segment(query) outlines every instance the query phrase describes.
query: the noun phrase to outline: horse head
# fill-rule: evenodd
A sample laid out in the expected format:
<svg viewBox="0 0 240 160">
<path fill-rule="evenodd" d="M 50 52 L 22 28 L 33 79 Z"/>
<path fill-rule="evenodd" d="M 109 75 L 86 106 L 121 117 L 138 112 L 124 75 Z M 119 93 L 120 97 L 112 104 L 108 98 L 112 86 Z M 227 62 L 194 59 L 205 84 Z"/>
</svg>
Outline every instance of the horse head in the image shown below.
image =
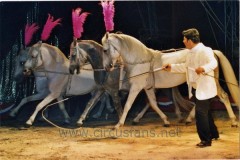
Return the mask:
<svg viewBox="0 0 240 160">
<path fill-rule="evenodd" d="M 94 71 L 94 78 L 97 84 L 103 84 L 106 79 L 107 73 L 104 67 L 103 60 L 107 61 L 107 59 L 109 57 L 104 57 L 103 46 L 94 41 L 90 40 L 86 40 L 76 41 L 74 40 L 71 45 L 70 48 L 70 66 L 69 70 L 71 74 L 75 74 L 74 73 L 76 69 L 78 74 L 80 71 L 77 70 L 83 69 L 85 68 L 84 65 L 86 65 L 90 63 Z M 108 59 L 109 60 L 111 61 L 111 59 Z"/>
<path fill-rule="evenodd" d="M 42 42 L 40 41 L 34 45 L 29 49 L 28 53 L 28 57 L 24 65 L 24 75 L 29 75 L 32 71 L 36 69 L 43 64 L 43 62 L 40 47 L 41 49 Z"/>
<path fill-rule="evenodd" d="M 28 53 L 30 49 L 29 47 L 25 48 L 22 45 L 21 48 L 19 52 L 18 53 L 17 58 L 16 56 L 16 61 L 14 75 L 13 77 L 16 82 L 19 83 L 23 81 L 24 77 L 24 67 L 26 60 L 27 62 L 28 57 Z"/>
<path fill-rule="evenodd" d="M 120 53 L 120 49 L 119 45 L 120 41 L 119 42 L 120 38 L 118 35 L 119 34 L 112 34 L 106 33 L 104 37 L 102 39 L 103 51 L 104 49 L 103 58 L 103 64 L 107 71 L 111 71 L 116 63 L 120 56 L 119 51 Z"/>
<path fill-rule="evenodd" d="M 74 37 L 74 39 L 70 46 L 70 57 L 69 55 L 70 63 L 69 70 L 70 74 L 74 74 L 76 69 L 76 73 L 79 74 L 80 72 L 80 70 L 81 66 L 85 64 L 87 60 L 87 56 L 83 49 L 81 49 L 79 45 L 80 45 L 78 41 Z"/>
</svg>

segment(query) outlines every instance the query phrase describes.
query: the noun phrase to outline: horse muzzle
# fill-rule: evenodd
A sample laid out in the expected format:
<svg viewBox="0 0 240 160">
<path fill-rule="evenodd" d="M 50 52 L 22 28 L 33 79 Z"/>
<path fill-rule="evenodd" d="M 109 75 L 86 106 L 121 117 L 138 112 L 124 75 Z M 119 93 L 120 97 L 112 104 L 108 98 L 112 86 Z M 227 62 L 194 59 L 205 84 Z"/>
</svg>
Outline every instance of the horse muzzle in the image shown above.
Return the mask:
<svg viewBox="0 0 240 160">
<path fill-rule="evenodd" d="M 69 70 L 70 75 L 71 74 L 76 74 L 74 73 L 79 74 L 80 72 L 80 66 L 78 65 L 70 65 Z M 76 69 L 76 73 L 75 71 Z"/>
<path fill-rule="evenodd" d="M 26 76 L 30 76 L 32 74 L 32 70 L 30 69 L 26 69 L 23 71 L 23 75 Z"/>
<path fill-rule="evenodd" d="M 110 65 L 105 66 L 105 70 L 108 72 L 110 72 L 114 70 L 113 64 L 108 64 Z"/>
</svg>

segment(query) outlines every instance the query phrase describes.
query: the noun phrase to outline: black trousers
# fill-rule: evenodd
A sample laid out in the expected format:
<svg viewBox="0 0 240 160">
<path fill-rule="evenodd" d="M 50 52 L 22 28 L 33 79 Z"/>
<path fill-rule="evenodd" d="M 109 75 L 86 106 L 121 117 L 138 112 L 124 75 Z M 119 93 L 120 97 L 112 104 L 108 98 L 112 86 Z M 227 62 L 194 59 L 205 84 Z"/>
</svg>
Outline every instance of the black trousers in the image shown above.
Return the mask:
<svg viewBox="0 0 240 160">
<path fill-rule="evenodd" d="M 196 122 L 197 132 L 201 141 L 206 141 L 210 142 L 212 139 L 213 138 L 217 138 L 219 137 L 219 133 L 217 128 L 214 122 L 211 112 L 210 107 L 211 109 L 211 102 L 212 98 L 204 100 L 198 100 L 195 96 L 195 90 L 193 90 L 194 100 L 196 104 L 196 109 L 195 107 L 196 115 Z"/>
</svg>

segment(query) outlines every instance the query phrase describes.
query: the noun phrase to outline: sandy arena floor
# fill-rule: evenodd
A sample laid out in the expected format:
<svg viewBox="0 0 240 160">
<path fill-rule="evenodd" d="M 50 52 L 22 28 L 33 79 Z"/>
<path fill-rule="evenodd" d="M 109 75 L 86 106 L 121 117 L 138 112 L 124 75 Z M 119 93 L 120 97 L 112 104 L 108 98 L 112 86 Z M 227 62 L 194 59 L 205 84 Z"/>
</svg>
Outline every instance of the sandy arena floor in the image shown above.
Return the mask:
<svg viewBox="0 0 240 160">
<path fill-rule="evenodd" d="M 176 122 L 176 119 L 170 119 L 172 124 L 171 127 L 167 128 L 162 127 L 162 121 L 156 115 L 155 118 L 144 118 L 138 126 L 132 126 L 129 119 L 126 125 L 118 130 L 111 130 L 112 125 L 97 125 L 93 122 L 89 123 L 86 127 L 82 127 L 77 129 L 60 129 L 49 125 L 37 126 L 36 125 L 26 130 L 22 130 L 16 127 L 5 125 L 0 128 L 0 160 L 7 160 L 5 159 L 14 160 L 28 159 L 39 160 L 45 160 L 49 159 L 53 160 L 84 159 L 150 159 L 148 160 L 157 159 L 165 160 L 164 159 L 240 159 L 239 148 L 239 128 L 233 128 L 231 127 L 227 117 L 221 116 L 215 117 L 215 121 L 220 133 L 220 139 L 213 142 L 211 147 L 201 148 L 196 148 L 196 143 L 198 143 L 199 139 L 196 132 L 196 128 L 194 123 L 188 126 Z M 214 115 L 218 115 L 218 111 Z"/>
</svg>

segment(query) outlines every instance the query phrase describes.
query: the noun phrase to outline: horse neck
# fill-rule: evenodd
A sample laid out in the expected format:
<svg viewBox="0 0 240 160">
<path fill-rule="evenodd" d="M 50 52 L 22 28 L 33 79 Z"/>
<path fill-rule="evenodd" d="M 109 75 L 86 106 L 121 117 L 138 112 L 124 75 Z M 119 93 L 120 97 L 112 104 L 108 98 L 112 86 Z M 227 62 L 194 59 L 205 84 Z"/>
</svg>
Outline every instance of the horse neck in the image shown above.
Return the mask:
<svg viewBox="0 0 240 160">
<path fill-rule="evenodd" d="M 93 41 L 81 41 L 84 42 L 79 44 L 79 48 L 83 49 L 86 52 L 88 60 L 92 67 L 95 71 L 93 72 L 94 76 L 94 81 L 95 79 L 96 84 L 101 85 L 106 81 L 107 72 L 104 70 L 96 70 L 99 69 L 103 69 L 103 65 L 102 61 L 103 57 L 102 58 L 101 50 L 103 50 L 102 46 Z M 89 45 L 95 46 L 94 47 L 94 51 L 92 48 L 90 53 L 89 49 Z M 78 53 L 80 54 L 79 51 Z"/>
<path fill-rule="evenodd" d="M 102 48 L 101 47 L 101 46 L 94 43 L 95 42 L 87 41 L 82 41 L 86 43 L 82 44 L 81 43 L 79 47 L 81 48 L 87 53 L 89 62 L 91 65 L 93 69 L 102 69 L 103 67 L 102 60 L 103 58 L 101 53 L 100 53 Z M 90 52 L 87 48 L 89 47 L 87 46 L 91 44 L 88 43 L 91 43 L 92 47 L 93 45 L 95 49 Z"/>
<path fill-rule="evenodd" d="M 135 38 L 127 35 L 125 35 L 123 36 L 123 40 L 121 43 L 120 49 L 119 53 L 120 53 L 124 61 L 130 64 L 137 64 L 151 62 L 152 58 L 153 58 L 154 50 L 151 49 L 146 47 L 144 44 Z"/>
<path fill-rule="evenodd" d="M 69 61 L 66 57 L 65 58 L 63 53 L 60 53 L 56 51 L 57 50 L 48 47 L 45 47 L 46 51 L 45 49 L 46 52 L 42 52 L 41 55 L 42 53 L 43 63 L 44 69 L 47 71 L 55 71 L 59 72 L 68 73 Z M 62 56 L 63 60 L 63 62 L 57 62 L 56 58 L 58 56 Z M 56 57 L 51 56 L 53 55 L 56 56 Z M 55 54 L 60 54 L 58 55 L 54 55 Z M 49 53 L 52 52 L 54 53 Z"/>
</svg>

